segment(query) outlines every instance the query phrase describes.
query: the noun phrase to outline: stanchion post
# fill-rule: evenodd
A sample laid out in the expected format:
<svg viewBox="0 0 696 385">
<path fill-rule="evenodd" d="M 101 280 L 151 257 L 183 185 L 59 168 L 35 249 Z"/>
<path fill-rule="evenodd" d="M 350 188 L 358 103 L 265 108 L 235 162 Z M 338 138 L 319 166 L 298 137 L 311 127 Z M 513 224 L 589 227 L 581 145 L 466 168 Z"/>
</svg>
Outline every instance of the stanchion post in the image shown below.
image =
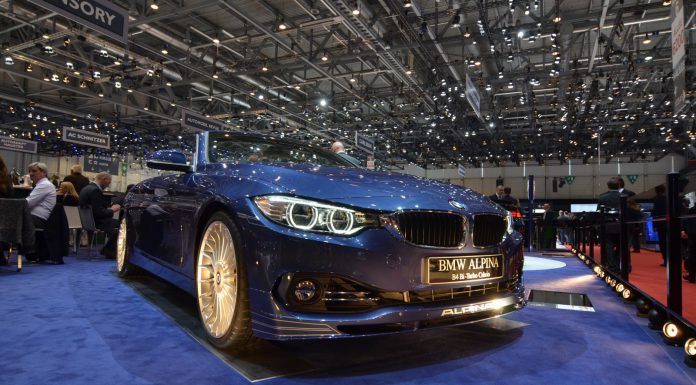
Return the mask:
<svg viewBox="0 0 696 385">
<path fill-rule="evenodd" d="M 590 258 L 591 258 L 596 261 L 595 258 L 594 245 L 595 247 L 595 240 L 594 227 L 591 225 L 587 227 L 586 232 L 589 239 L 589 252 Z"/>
<path fill-rule="evenodd" d="M 607 267 L 606 246 L 606 227 L 605 218 L 606 220 L 605 212 L 605 208 L 601 206 L 600 211 L 600 220 L 599 231 L 600 253 L 600 257 L 601 261 L 600 262 L 602 266 Z"/>
<path fill-rule="evenodd" d="M 528 201 L 527 220 L 526 229 L 527 227 L 526 250 L 528 251 L 532 251 L 532 240 L 534 236 L 533 216 L 534 212 L 534 176 L 529 174 L 528 179 Z"/>
<path fill-rule="evenodd" d="M 682 314 L 682 299 L 681 262 L 680 219 L 679 219 L 681 203 L 679 197 L 678 181 L 679 177 L 679 173 L 670 173 L 667 177 L 667 195 L 666 230 L 667 286 L 667 305 L 670 310 L 680 315 Z"/>
<path fill-rule="evenodd" d="M 620 265 L 620 275 L 623 280 L 628 281 L 630 265 L 630 253 L 628 248 L 629 244 L 628 239 L 628 231 L 626 222 L 627 196 L 620 194 L 620 211 L 619 215 L 620 227 L 620 235 L 619 239 L 620 243 L 619 247 Z"/>
</svg>

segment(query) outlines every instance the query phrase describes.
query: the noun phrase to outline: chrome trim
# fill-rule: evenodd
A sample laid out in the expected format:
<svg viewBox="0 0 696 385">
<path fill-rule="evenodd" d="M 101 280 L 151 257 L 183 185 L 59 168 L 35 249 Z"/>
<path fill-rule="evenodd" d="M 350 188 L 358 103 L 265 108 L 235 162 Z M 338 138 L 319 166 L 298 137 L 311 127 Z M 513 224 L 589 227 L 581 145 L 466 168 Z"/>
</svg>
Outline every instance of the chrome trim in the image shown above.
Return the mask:
<svg viewBox="0 0 696 385">
<path fill-rule="evenodd" d="M 431 210 L 407 209 L 405 210 L 399 210 L 384 214 L 379 215 L 380 223 L 383 227 L 389 231 L 392 236 L 407 244 L 412 246 L 430 249 L 460 250 L 466 248 L 467 240 L 470 236 L 469 225 L 469 221 L 467 216 L 461 213 L 449 210 Z M 462 241 L 457 247 L 446 247 L 422 245 L 413 243 L 407 240 L 399 228 L 397 217 L 399 214 L 406 213 L 415 213 L 444 213 L 458 215 L 463 218 L 462 225 L 462 230 L 464 233 L 462 237 Z"/>
<path fill-rule="evenodd" d="M 497 243 L 486 246 L 479 246 L 475 245 L 474 241 L 475 225 L 475 217 L 479 215 L 495 215 L 501 217 L 505 220 L 506 216 L 501 215 L 495 212 L 480 212 L 472 215 L 472 223 L 470 227 L 470 231 L 471 245 L 473 248 L 480 249 L 486 249 L 499 246 L 503 243 L 506 238 L 507 234 L 507 230 L 504 231 L 500 241 Z"/>
</svg>

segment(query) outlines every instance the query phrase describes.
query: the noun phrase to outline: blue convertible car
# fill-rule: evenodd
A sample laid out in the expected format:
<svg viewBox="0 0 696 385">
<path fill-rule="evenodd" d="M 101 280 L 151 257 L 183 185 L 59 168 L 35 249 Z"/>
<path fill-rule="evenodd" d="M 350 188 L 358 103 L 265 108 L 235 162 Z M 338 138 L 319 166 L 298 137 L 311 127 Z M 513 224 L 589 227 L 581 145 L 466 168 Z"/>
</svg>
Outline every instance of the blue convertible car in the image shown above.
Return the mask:
<svg viewBox="0 0 696 385">
<path fill-rule="evenodd" d="M 124 277 L 139 266 L 190 292 L 196 298 L 201 321 L 211 342 L 220 349 L 244 345 L 254 336 L 266 339 L 330 338 L 360 336 L 474 322 L 507 313 L 524 307 L 522 236 L 513 230 L 510 214 L 479 193 L 460 187 L 416 177 L 357 168 L 333 153 L 293 141 L 245 133 L 211 132 L 198 135 L 197 150 L 190 165 L 181 152 L 168 150 L 155 153 L 147 166 L 179 172 L 145 180 L 132 188 L 126 198 L 118 241 L 117 270 Z"/>
</svg>

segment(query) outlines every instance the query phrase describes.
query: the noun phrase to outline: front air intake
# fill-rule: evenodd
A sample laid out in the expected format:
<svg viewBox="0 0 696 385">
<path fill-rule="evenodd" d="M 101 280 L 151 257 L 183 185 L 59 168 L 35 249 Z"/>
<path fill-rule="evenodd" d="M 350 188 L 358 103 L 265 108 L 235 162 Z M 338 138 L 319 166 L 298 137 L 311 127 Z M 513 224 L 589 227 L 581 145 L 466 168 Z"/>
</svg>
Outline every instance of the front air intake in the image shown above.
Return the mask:
<svg viewBox="0 0 696 385">
<path fill-rule="evenodd" d="M 474 247 L 489 247 L 497 245 L 501 243 L 507 228 L 507 225 L 504 217 L 496 214 L 478 214 L 474 216 L 473 237 L 473 243 Z"/>
<path fill-rule="evenodd" d="M 461 215 L 444 212 L 437 212 L 414 211 L 397 213 L 395 216 L 399 231 L 405 240 L 410 243 L 421 246 L 448 248 L 459 247 L 463 245 L 465 236 L 464 219 Z"/>
</svg>

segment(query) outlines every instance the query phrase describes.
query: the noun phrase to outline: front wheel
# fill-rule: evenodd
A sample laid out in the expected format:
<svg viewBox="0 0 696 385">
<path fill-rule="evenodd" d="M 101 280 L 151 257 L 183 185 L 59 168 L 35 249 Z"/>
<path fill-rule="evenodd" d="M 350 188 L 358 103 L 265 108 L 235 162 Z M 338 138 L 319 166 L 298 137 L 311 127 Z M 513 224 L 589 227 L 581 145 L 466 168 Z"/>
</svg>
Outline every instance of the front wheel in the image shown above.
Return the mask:
<svg viewBox="0 0 696 385">
<path fill-rule="evenodd" d="M 197 300 L 199 315 L 208 338 L 215 347 L 222 349 L 237 347 L 243 347 L 252 339 L 247 282 L 240 234 L 230 217 L 221 211 L 213 215 L 206 223 L 199 245 L 196 263 L 196 278 Z"/>
</svg>

